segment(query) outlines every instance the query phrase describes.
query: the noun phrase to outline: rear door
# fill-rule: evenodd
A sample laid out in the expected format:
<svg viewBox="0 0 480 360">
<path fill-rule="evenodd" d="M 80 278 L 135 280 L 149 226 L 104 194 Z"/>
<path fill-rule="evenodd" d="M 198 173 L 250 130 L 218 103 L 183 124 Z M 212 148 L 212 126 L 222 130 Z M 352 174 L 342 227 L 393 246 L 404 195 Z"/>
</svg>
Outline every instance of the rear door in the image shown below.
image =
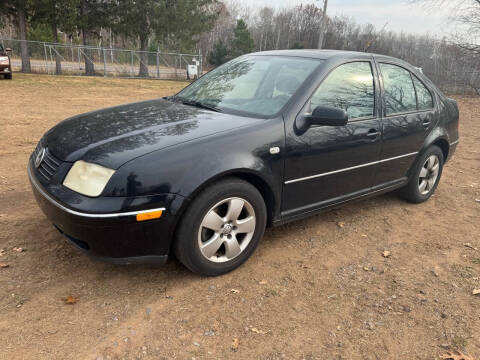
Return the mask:
<svg viewBox="0 0 480 360">
<path fill-rule="evenodd" d="M 434 103 L 430 90 L 414 75 L 407 69 L 396 63 L 379 62 L 378 66 L 383 97 L 383 115 L 382 119 L 383 137 L 380 161 L 375 178 L 374 185 L 383 186 L 388 183 L 394 185 L 398 181 L 404 180 L 406 175 L 434 122 Z"/>
</svg>

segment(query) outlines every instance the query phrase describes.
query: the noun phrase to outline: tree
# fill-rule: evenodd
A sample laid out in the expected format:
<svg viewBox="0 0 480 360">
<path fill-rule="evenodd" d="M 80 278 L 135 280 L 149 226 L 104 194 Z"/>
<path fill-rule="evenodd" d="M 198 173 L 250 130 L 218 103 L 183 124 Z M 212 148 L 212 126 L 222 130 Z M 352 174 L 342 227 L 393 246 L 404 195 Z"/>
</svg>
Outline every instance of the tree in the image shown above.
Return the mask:
<svg viewBox="0 0 480 360">
<path fill-rule="evenodd" d="M 209 54 L 208 58 L 208 62 L 212 65 L 218 66 L 221 65 L 227 61 L 228 61 L 228 49 L 224 43 L 224 42 L 220 40 L 220 41 L 215 44 L 214 48 Z"/>
<path fill-rule="evenodd" d="M 450 9 L 452 14 L 451 18 L 455 23 L 459 24 L 462 31 L 452 36 L 451 37 L 452 41 L 460 47 L 469 52 L 480 57 L 480 44 L 477 42 L 480 35 L 480 0 L 410 0 L 411 3 L 424 5 L 428 8 L 430 7 L 434 9 L 439 7 L 448 8 Z"/>
<path fill-rule="evenodd" d="M 82 41 L 84 46 L 92 45 L 91 44 L 92 39 L 96 37 L 99 38 L 100 34 L 99 30 L 103 27 L 108 27 L 111 22 L 112 4 L 107 0 L 78 0 L 74 18 L 74 23 L 78 29 L 80 29 L 82 33 Z M 95 75 L 93 57 L 93 52 L 87 49 L 83 49 L 85 65 L 85 73 L 87 76 L 91 76 Z"/>
<path fill-rule="evenodd" d="M 326 24 L 328 20 L 327 15 L 328 0 L 324 0 L 324 4 L 322 14 L 321 24 L 319 33 L 318 48 L 318 49 L 322 49 L 323 47 L 325 32 L 326 28 Z"/>
<path fill-rule="evenodd" d="M 115 1 L 115 29 L 126 36 L 134 39 L 138 39 L 140 44 L 140 66 L 139 77 L 148 77 L 148 62 L 147 53 L 150 37 L 154 34 L 159 44 L 179 50 L 186 48 L 191 51 L 194 47 L 200 33 L 209 29 L 213 26 L 216 15 L 210 7 L 216 0 L 120 0 Z"/>
<path fill-rule="evenodd" d="M 253 39 L 250 33 L 244 20 L 240 19 L 237 22 L 236 28 L 234 30 L 234 38 L 232 42 L 231 53 L 232 57 L 236 57 L 246 53 L 252 52 L 255 48 L 255 44 Z"/>
<path fill-rule="evenodd" d="M 24 72 L 30 72 L 31 68 L 30 59 L 28 51 L 27 38 L 27 22 L 28 16 L 31 10 L 31 4 L 30 0 L 2 0 L 0 3 L 0 14 L 5 15 L 12 18 L 17 27 L 19 32 L 20 44 L 20 51 L 22 64 L 21 71 Z"/>
<path fill-rule="evenodd" d="M 33 0 L 34 2 L 35 11 L 32 17 L 32 24 L 38 27 L 44 26 L 46 25 L 50 27 L 52 41 L 55 43 L 59 43 L 58 34 L 58 29 L 62 30 L 68 33 L 73 33 L 75 26 L 76 9 L 79 7 L 79 0 Z M 61 57 L 59 54 L 57 49 L 54 49 L 55 53 L 56 67 L 56 74 L 61 74 Z"/>
<path fill-rule="evenodd" d="M 292 49 L 304 49 L 304 46 L 301 44 L 297 42 L 296 42 L 289 48 Z"/>
</svg>

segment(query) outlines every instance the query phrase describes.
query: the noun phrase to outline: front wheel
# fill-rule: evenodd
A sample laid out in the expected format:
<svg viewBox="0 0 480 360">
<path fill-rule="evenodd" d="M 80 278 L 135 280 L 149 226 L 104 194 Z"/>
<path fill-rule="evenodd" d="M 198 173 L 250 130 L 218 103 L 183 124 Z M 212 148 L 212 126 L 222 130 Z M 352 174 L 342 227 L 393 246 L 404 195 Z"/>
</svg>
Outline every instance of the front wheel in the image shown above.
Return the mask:
<svg viewBox="0 0 480 360">
<path fill-rule="evenodd" d="M 442 150 L 437 146 L 433 145 L 425 151 L 425 152 L 419 159 L 412 170 L 410 181 L 405 187 L 400 190 L 400 195 L 408 201 L 414 203 L 421 203 L 427 200 L 431 197 L 439 183 L 442 173 L 444 161 L 444 156 Z"/>
<path fill-rule="evenodd" d="M 174 245 L 175 256 L 190 270 L 199 274 L 212 276 L 224 274 L 238 267 L 250 257 L 264 233 L 266 225 L 266 208 L 263 198 L 257 189 L 249 183 L 237 178 L 231 178 L 217 182 L 206 189 L 196 197 L 184 214 L 180 223 Z"/>
</svg>

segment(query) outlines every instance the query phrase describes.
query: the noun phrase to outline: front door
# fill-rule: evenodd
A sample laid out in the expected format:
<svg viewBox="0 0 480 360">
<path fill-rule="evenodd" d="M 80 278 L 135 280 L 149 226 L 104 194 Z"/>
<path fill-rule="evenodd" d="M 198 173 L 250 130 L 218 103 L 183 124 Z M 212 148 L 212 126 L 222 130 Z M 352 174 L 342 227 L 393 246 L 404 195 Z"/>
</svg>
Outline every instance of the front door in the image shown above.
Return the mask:
<svg viewBox="0 0 480 360">
<path fill-rule="evenodd" d="M 343 64 L 334 69 L 323 81 L 298 115 L 293 129 L 287 129 L 286 134 L 285 180 L 282 207 L 283 216 L 302 213 L 366 192 L 371 188 L 374 178 L 376 163 L 379 158 L 381 146 L 381 123 L 377 116 L 375 89 L 379 87 L 375 79 L 372 61 L 358 61 Z M 301 130 L 295 127 L 301 117 L 310 113 L 318 105 L 341 108 L 348 112 L 350 122 L 345 126 L 314 126 Z"/>
</svg>

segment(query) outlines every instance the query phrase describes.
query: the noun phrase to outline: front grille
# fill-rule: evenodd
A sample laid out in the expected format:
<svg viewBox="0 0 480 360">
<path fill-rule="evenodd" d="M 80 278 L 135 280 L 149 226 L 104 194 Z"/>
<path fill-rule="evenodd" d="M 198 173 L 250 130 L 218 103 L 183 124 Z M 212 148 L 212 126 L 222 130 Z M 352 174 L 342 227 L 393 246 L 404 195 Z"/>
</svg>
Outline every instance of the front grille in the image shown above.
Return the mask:
<svg viewBox="0 0 480 360">
<path fill-rule="evenodd" d="M 50 181 L 51 179 L 56 173 L 62 161 L 52 155 L 48 150 L 48 148 L 45 148 L 45 154 L 43 159 L 37 169 L 41 176 L 42 175 L 45 180 Z M 42 146 L 38 145 L 33 155 L 33 159 L 35 159 L 39 152 L 42 148 Z"/>
</svg>

